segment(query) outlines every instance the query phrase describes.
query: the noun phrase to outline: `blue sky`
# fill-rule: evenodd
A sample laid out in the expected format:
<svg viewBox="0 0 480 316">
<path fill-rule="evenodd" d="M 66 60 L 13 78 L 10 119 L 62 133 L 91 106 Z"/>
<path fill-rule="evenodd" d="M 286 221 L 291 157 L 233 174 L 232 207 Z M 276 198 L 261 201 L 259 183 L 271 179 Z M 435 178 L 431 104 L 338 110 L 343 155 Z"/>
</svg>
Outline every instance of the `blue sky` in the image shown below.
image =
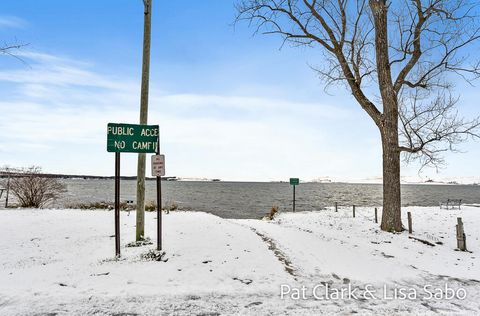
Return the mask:
<svg viewBox="0 0 480 316">
<path fill-rule="evenodd" d="M 344 88 L 330 88 L 328 95 L 309 65 L 321 65 L 322 59 L 318 50 L 284 47 L 280 50 L 281 41 L 278 37 L 254 36 L 246 24 L 232 25 L 235 17 L 234 1 L 220 0 L 190 1 L 154 1 L 153 6 L 150 105 L 149 123 L 161 125 L 162 152 L 166 154 L 167 175 L 259 181 L 284 180 L 291 176 L 307 180 L 325 177 L 343 180 L 373 178 L 381 175 L 381 149 L 378 131 Z M 114 156 L 106 151 L 106 127 L 108 122 L 138 122 L 143 21 L 143 5 L 141 0 L 64 1 L 4 0 L 0 5 L 0 41 L 30 43 L 20 52 L 26 64 L 5 56 L 0 56 L 0 165 L 25 166 L 34 164 L 42 166 L 46 172 L 60 173 L 113 175 Z M 480 149 L 480 143 L 471 141 L 463 145 L 464 154 L 448 154 L 448 166 L 437 174 L 435 170 L 424 170 L 423 177 L 480 176 L 476 162 Z M 462 97 L 459 107 L 462 113 L 473 115 L 480 113 L 473 101 L 479 98 L 477 89 L 460 84 L 458 88 Z M 136 171 L 136 158 L 134 154 L 123 154 L 122 175 L 134 175 Z M 418 165 L 404 167 L 402 176 L 417 177 Z"/>
</svg>

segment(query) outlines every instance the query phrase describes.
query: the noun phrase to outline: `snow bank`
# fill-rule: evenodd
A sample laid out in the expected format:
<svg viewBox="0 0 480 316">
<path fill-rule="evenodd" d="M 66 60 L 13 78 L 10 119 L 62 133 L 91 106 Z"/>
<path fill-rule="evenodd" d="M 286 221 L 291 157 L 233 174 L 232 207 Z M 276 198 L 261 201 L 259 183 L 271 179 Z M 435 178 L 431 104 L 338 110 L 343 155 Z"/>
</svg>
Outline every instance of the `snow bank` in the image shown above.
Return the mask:
<svg viewBox="0 0 480 316">
<path fill-rule="evenodd" d="M 479 225 L 480 209 L 472 206 L 456 210 L 441 210 L 437 208 L 410 207 L 403 210 L 412 212 L 414 237 L 432 242 L 433 247 L 409 238 L 408 233 L 392 234 L 381 232 L 373 221 L 373 208 L 357 208 L 357 218 L 351 218 L 351 209 L 340 209 L 337 214 L 331 209 L 319 212 L 283 213 L 273 221 L 222 219 L 213 215 L 199 212 L 173 212 L 164 215 L 164 246 L 166 262 L 142 261 L 141 255 L 155 248 L 155 244 L 133 248 L 124 247 L 135 237 L 135 213 L 121 213 L 122 259 L 114 260 L 113 212 L 68 210 L 0 210 L 0 315 L 25 315 L 35 313 L 80 314 L 120 314 L 125 313 L 148 314 L 222 314 L 285 313 L 290 314 L 349 313 L 372 314 L 453 312 L 467 314 L 480 312 Z M 464 289 L 468 295 L 465 299 L 389 298 L 398 287 L 420 291 L 428 284 L 434 289 L 444 288 L 446 284 L 455 289 Z M 317 298 L 311 291 L 316 287 L 334 292 L 348 287 L 355 288 L 362 294 L 371 286 L 379 294 L 372 298 Z M 463 218 L 470 253 L 456 251 L 455 228 L 457 215 Z M 156 213 L 146 213 L 147 236 L 155 237 Z M 303 287 L 311 294 L 299 299 L 291 294 Z"/>
</svg>

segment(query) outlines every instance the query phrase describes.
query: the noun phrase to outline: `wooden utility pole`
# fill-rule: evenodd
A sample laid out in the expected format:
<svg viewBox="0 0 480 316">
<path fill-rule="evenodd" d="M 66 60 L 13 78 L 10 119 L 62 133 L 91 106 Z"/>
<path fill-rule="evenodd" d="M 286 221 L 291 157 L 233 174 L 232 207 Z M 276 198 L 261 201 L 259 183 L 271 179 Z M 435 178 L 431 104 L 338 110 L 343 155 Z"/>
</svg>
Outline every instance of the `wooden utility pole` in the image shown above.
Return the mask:
<svg viewBox="0 0 480 316">
<path fill-rule="evenodd" d="M 142 74 L 140 112 L 140 124 L 147 124 L 148 118 L 148 107 L 149 85 L 150 59 L 151 27 L 152 0 L 143 0 L 144 4 L 144 28 L 143 51 Z M 137 175 L 137 207 L 136 230 L 136 240 L 139 241 L 144 239 L 145 212 L 145 175 L 146 155 L 143 153 L 138 154 Z"/>
</svg>

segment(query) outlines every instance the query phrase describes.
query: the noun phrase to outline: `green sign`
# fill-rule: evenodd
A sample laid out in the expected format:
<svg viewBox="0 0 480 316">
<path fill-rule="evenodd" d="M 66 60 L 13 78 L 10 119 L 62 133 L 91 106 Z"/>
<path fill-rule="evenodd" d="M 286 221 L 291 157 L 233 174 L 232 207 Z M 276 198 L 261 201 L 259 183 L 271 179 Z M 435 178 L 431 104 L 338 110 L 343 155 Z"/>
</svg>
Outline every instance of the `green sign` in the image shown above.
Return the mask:
<svg viewBox="0 0 480 316">
<path fill-rule="evenodd" d="M 157 145 L 159 132 L 159 125 L 140 125 L 117 123 L 109 123 L 107 130 L 107 152 L 122 152 L 145 153 L 155 153 L 157 149 Z"/>
<path fill-rule="evenodd" d="M 295 185 L 293 186 L 298 185 L 299 185 L 299 178 L 290 178 L 290 185 Z"/>
</svg>

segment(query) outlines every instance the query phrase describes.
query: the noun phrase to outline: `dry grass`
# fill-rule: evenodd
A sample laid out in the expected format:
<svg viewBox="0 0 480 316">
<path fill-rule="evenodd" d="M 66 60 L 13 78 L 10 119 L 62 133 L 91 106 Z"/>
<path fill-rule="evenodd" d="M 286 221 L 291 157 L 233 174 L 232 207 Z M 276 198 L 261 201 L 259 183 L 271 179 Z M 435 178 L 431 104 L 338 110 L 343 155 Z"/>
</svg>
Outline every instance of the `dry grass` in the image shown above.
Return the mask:
<svg viewBox="0 0 480 316">
<path fill-rule="evenodd" d="M 269 213 L 265 218 L 269 220 L 273 220 L 275 216 L 278 212 L 278 206 L 272 206 L 272 207 Z"/>
</svg>

